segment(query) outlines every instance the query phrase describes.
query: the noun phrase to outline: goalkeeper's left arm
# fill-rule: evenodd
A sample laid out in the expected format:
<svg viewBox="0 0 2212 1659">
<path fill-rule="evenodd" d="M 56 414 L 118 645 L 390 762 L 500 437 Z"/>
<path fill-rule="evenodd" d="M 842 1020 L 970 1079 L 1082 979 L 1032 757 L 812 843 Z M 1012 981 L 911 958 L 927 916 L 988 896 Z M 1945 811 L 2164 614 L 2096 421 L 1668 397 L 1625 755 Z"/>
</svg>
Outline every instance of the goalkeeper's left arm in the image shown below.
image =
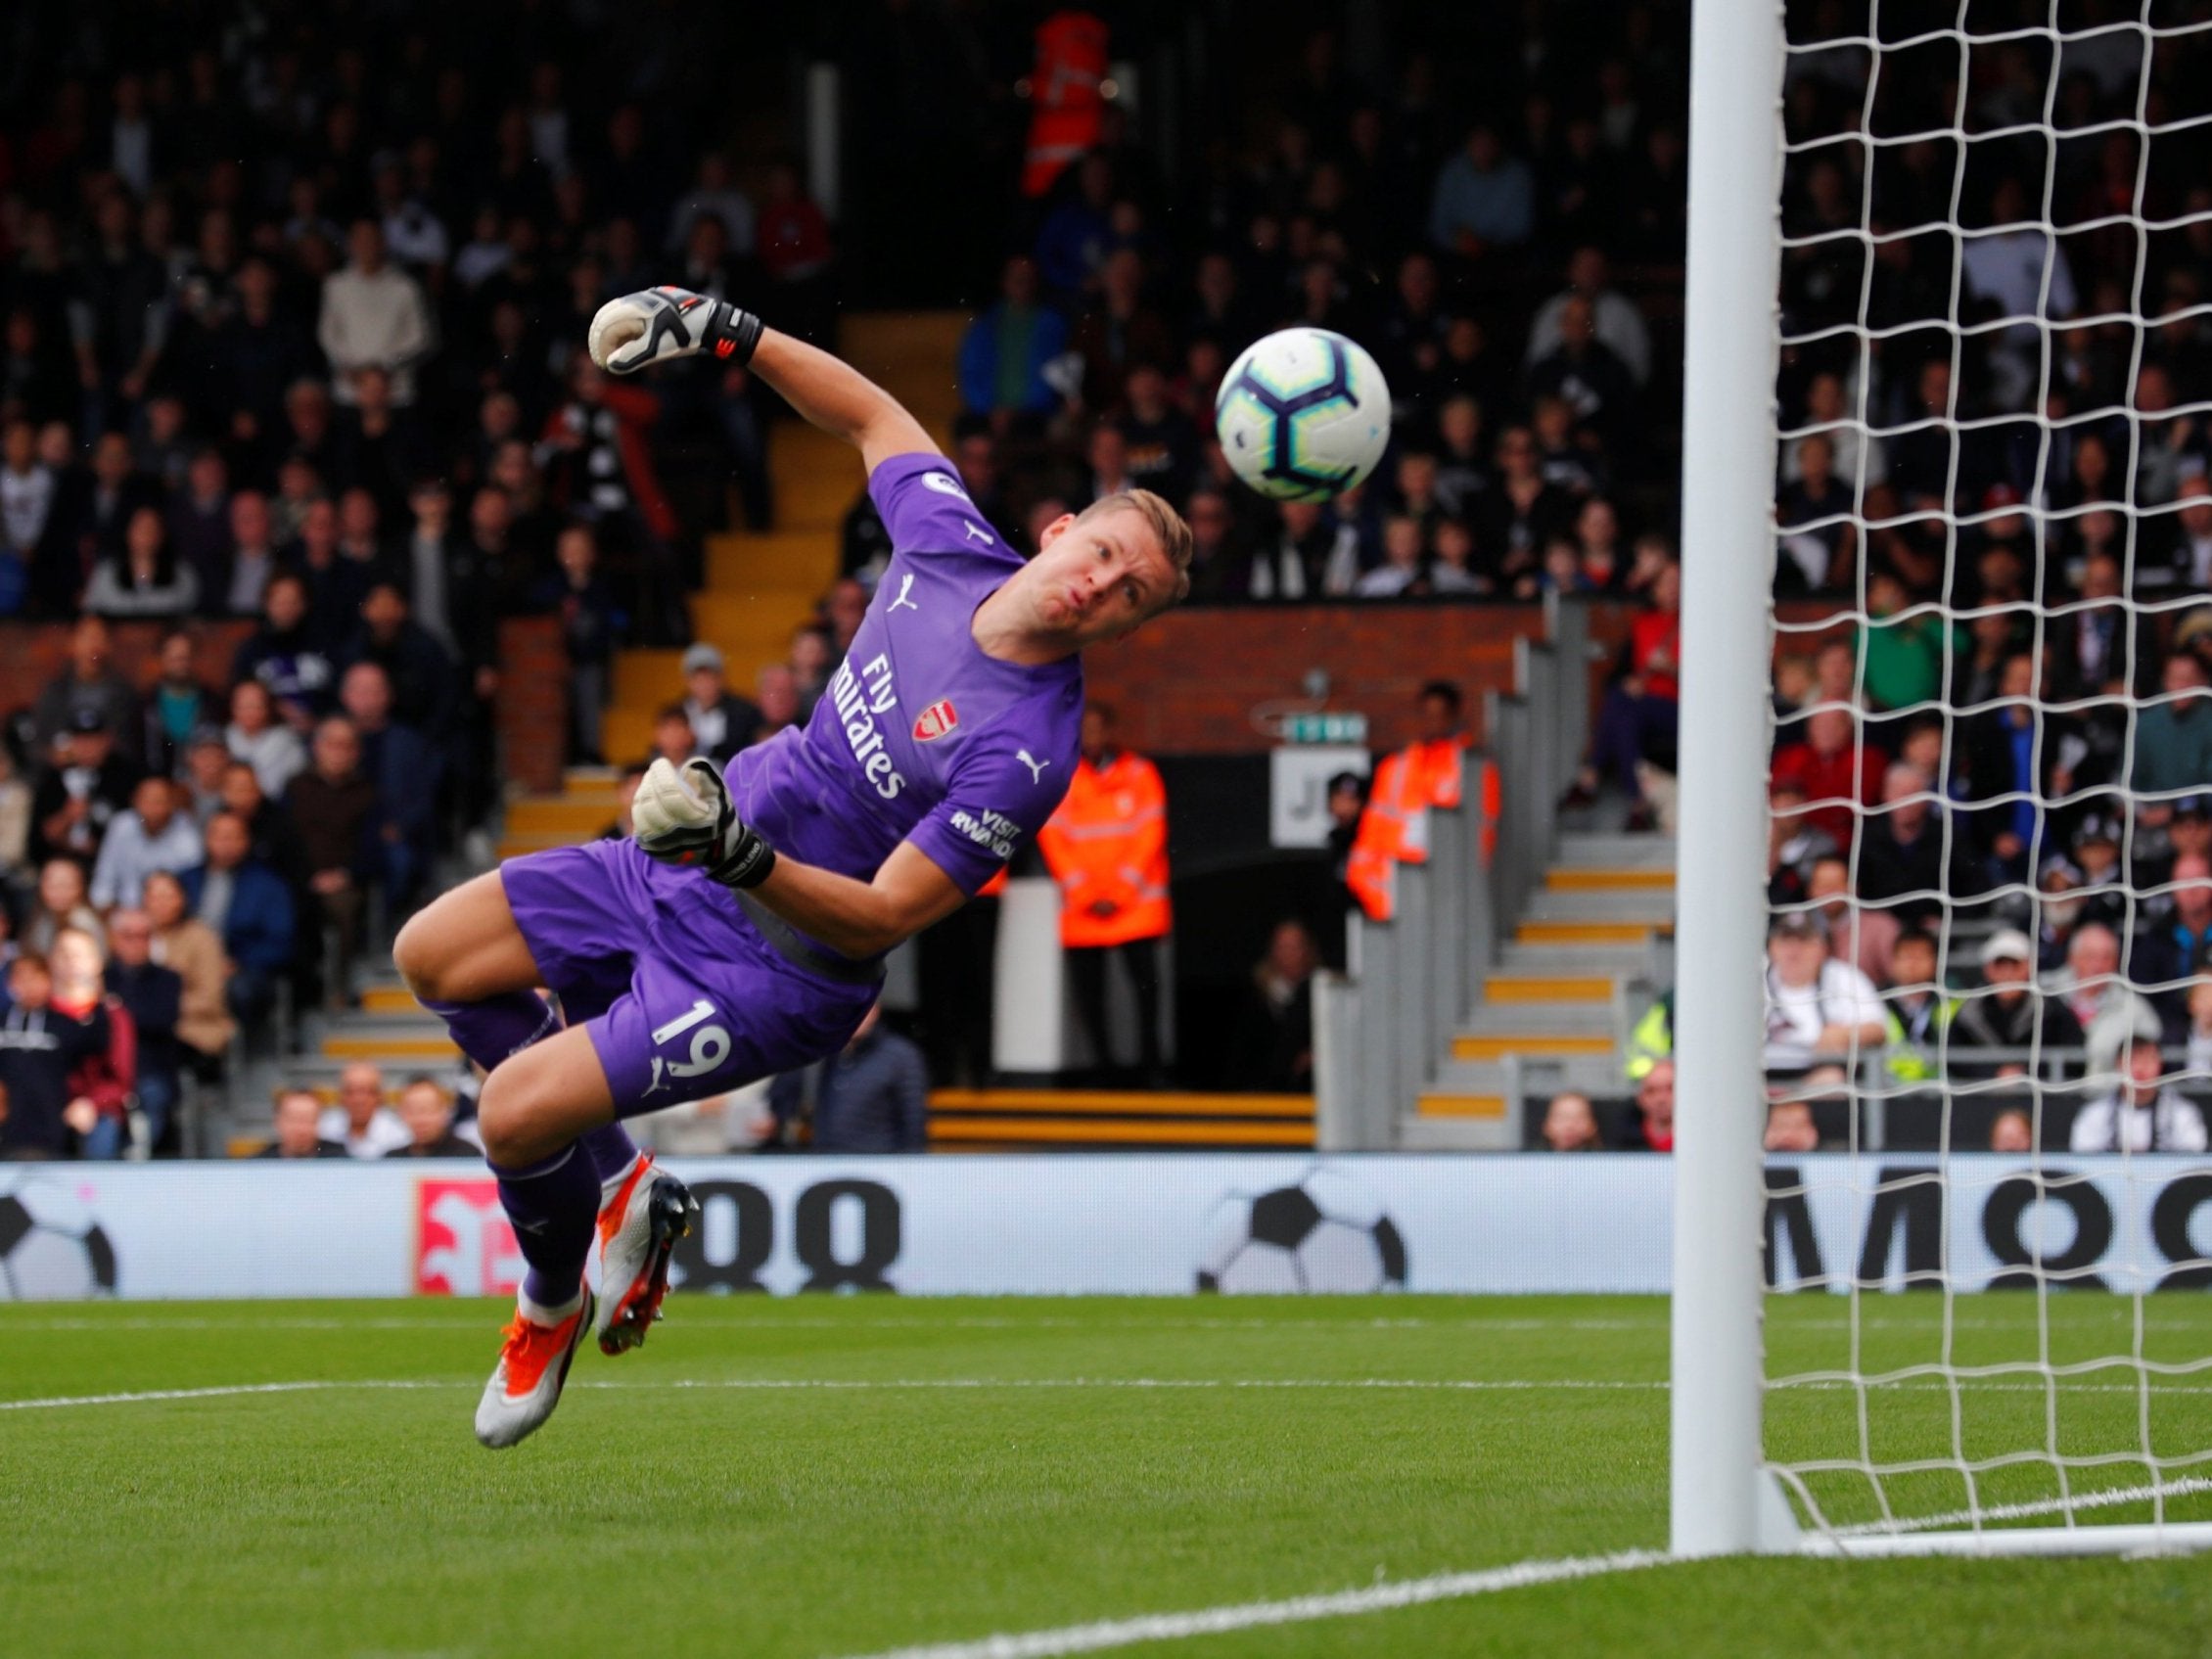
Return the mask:
<svg viewBox="0 0 2212 1659">
<path fill-rule="evenodd" d="M 899 454 L 935 452 L 938 447 L 921 424 L 890 394 L 845 362 L 797 339 L 766 328 L 758 316 L 737 306 L 675 288 L 662 287 L 611 300 L 596 312 L 587 335 L 592 359 L 611 374 L 629 374 L 653 363 L 709 353 L 723 361 L 749 366 L 811 424 L 857 446 L 870 473 L 883 461 Z"/>
<path fill-rule="evenodd" d="M 870 882 L 779 856 L 760 834 L 739 818 L 720 770 L 710 760 L 695 758 L 677 768 L 665 759 L 656 760 L 639 786 L 632 806 L 633 833 L 642 851 L 664 862 L 697 868 L 729 887 L 753 892 L 761 903 L 806 934 L 857 960 L 875 957 L 958 908 L 968 897 L 945 871 L 909 841 L 895 849 Z"/>
</svg>

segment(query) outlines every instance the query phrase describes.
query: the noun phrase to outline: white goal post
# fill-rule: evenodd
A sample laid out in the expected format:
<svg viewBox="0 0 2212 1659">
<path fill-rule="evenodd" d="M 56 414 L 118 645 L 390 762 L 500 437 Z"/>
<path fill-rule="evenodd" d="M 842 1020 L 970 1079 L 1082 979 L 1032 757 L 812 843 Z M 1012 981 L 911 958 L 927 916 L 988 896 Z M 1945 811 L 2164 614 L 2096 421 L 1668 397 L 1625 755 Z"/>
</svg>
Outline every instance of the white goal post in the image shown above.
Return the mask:
<svg viewBox="0 0 2212 1659">
<path fill-rule="evenodd" d="M 1770 1378 L 1766 1347 L 1765 952 L 1769 916 L 1768 761 L 1773 743 L 1778 370 L 1781 364 L 1785 65 L 1806 47 L 1786 38 L 1783 0 L 1694 0 L 1691 47 L 1682 533 L 1684 576 L 1675 1046 L 1677 1073 L 1671 1380 L 1671 1551 L 1684 1557 L 1759 1551 L 1839 1555 L 2079 1553 L 2212 1547 L 2212 1436 L 2182 1447 L 2152 1428 L 2152 1396 L 2179 1378 L 2199 1396 L 2212 1386 L 2212 1356 L 2164 1362 L 2145 1357 L 2143 1290 L 2071 1293 L 2110 1296 L 2125 1353 L 2054 1359 L 2051 1289 L 2037 1246 L 2033 1290 L 1956 1296 L 1948 1251 L 1938 1296 L 1891 1296 L 1855 1278 L 1826 1301 L 1849 1333 L 1849 1365 L 1826 1373 Z M 1957 0 L 1939 36 L 1957 47 L 1961 68 L 1954 140 L 1961 161 L 1981 134 L 1965 116 L 1966 58 L 1992 41 L 2024 40 L 2055 67 L 2074 42 L 2137 30 L 2146 88 L 2156 38 L 2204 26 L 2173 23 L 2148 0 L 2085 23 L 2072 4 L 2039 0 L 2040 27 L 1977 34 L 1970 0 Z M 1851 1418 L 1852 1456 L 1824 1462 L 1774 1449 L 1776 1387 L 1804 1383 L 1790 1406 L 1830 1398 Z M 2060 1424 L 2066 1387 L 2096 1382 L 2141 1419 L 2140 1438 L 2111 1452 L 2075 1443 Z M 1910 1308 L 1941 1336 L 1940 1360 L 1885 1369 L 1859 1346 L 1882 1305 Z M 1984 1303 L 2041 1337 L 2031 1359 L 1978 1367 L 1959 1359 L 1953 1338 Z M 1960 1425 L 1982 1384 L 2024 1396 L 2017 1452 L 1978 1441 Z M 1902 25 L 1883 26 L 1881 0 L 1845 7 L 1866 32 L 1820 47 L 1865 55 L 1870 80 Z M 1806 1470 L 1863 1478 L 1871 1507 L 1847 1515 L 1814 1500 Z M 1880 1414 L 1920 1388 L 1934 1451 L 1884 1434 Z M 1863 443 L 1890 429 L 1868 412 L 1864 370 L 1849 421 Z M 2005 324 L 1966 323 L 1956 277 L 1946 318 L 1956 366 L 1960 335 Z M 1867 622 L 1865 561 L 1853 596 L 1834 603 L 1838 622 Z M 1944 1090 L 1941 1180 L 1952 1197 L 1951 1090 Z M 2014 1501 L 2005 1482 L 2031 1471 L 2054 1496 Z M 1854 232 L 1869 263 L 1876 236 L 1867 186 Z M 2051 375 L 2048 253 L 2042 300 L 2042 374 Z M 2145 155 L 2155 132 L 2139 94 L 2132 127 Z M 2054 87 L 2044 94 L 2042 132 L 2055 156 Z M 1856 335 L 1863 361 L 1873 335 L 1862 291 Z M 1883 1097 L 1882 1086 L 1853 1084 L 1854 1114 Z M 1868 515 L 1862 483 L 1850 514 L 1864 540 Z M 2049 247 L 2054 237 L 2048 184 L 2038 216 Z M 2140 277 L 2131 302 L 2138 336 L 2147 304 Z M 1861 128 L 1869 179 L 1880 138 Z M 1946 559 L 1957 560 L 1960 530 L 1951 518 Z M 1956 186 L 1949 229 L 1964 241 Z M 2143 231 L 2140 174 L 2134 224 Z"/>
</svg>

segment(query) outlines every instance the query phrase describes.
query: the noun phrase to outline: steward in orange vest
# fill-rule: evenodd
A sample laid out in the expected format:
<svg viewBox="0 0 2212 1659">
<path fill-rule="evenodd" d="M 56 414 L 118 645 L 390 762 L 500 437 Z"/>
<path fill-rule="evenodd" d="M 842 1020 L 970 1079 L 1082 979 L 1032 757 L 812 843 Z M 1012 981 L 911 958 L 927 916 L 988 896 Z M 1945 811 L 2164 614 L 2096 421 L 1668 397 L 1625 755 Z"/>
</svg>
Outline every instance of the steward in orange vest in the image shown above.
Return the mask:
<svg viewBox="0 0 2212 1659">
<path fill-rule="evenodd" d="M 1021 188 L 1025 197 L 1044 197 L 1065 167 L 1098 143 L 1108 64 L 1108 28 L 1100 19 L 1086 12 L 1071 9 L 1054 12 L 1036 31 L 1037 56 L 1031 77 L 1032 114 Z"/>
<path fill-rule="evenodd" d="M 1160 1035 L 1161 983 L 1156 944 L 1172 927 L 1165 793 L 1158 771 L 1149 760 L 1114 748 L 1112 710 L 1094 700 L 1083 711 L 1081 758 L 1064 800 L 1037 835 L 1037 845 L 1062 893 L 1061 936 L 1078 1018 L 1103 1067 L 1108 1064 L 1105 972 L 1108 953 L 1120 952 L 1135 987 L 1144 1078 L 1149 1083 L 1162 1081 Z"/>
<path fill-rule="evenodd" d="M 1457 686 L 1441 680 L 1424 685 L 1420 693 L 1419 738 L 1379 762 L 1347 864 L 1345 881 L 1366 915 L 1377 921 L 1388 920 L 1395 914 L 1395 865 L 1426 862 L 1429 849 L 1427 812 L 1430 807 L 1457 808 L 1463 801 L 1466 740 L 1461 728 L 1462 699 Z M 1486 801 L 1486 815 L 1495 819 L 1495 803 Z"/>
</svg>

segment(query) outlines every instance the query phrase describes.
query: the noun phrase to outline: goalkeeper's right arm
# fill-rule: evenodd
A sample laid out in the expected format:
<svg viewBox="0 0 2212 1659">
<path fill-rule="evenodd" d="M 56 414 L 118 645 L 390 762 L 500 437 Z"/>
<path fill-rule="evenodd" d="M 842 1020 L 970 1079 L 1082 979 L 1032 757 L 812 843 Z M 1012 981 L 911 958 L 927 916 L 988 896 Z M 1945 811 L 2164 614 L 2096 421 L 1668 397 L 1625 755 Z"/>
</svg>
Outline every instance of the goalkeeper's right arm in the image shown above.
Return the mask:
<svg viewBox="0 0 2212 1659">
<path fill-rule="evenodd" d="M 665 286 L 610 300 L 595 315 L 589 329 L 589 352 L 601 369 L 626 375 L 650 364 L 710 352 L 722 361 L 749 366 L 811 424 L 857 446 L 870 473 L 883 461 L 899 454 L 935 452 L 938 447 L 922 426 L 890 394 L 845 362 L 797 339 L 766 328 L 756 315 L 725 302 Z"/>
</svg>

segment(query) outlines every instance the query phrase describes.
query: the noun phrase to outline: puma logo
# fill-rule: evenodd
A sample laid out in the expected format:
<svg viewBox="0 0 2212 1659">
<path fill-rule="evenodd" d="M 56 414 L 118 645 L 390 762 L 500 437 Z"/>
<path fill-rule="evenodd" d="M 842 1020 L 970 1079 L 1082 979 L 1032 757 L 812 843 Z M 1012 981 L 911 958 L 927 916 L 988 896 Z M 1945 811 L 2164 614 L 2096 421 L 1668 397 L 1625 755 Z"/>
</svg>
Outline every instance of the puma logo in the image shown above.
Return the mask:
<svg viewBox="0 0 2212 1659">
<path fill-rule="evenodd" d="M 994 545 L 994 538 L 972 521 L 962 519 L 967 538 L 979 540 L 988 545 Z"/>
<path fill-rule="evenodd" d="M 652 1062 L 652 1080 L 649 1085 L 641 1094 L 641 1099 L 668 1086 L 664 1074 L 666 1065 L 665 1057 L 655 1056 Z"/>
<path fill-rule="evenodd" d="M 914 574 L 908 573 L 902 576 L 900 588 L 888 611 L 894 612 L 902 607 L 919 611 L 919 607 L 910 600 L 908 596 L 915 579 Z"/>
<path fill-rule="evenodd" d="M 1041 782 L 1041 771 L 1050 765 L 1049 760 L 1035 760 L 1026 748 L 1017 752 L 1017 759 L 1032 770 L 1033 784 Z"/>
</svg>

